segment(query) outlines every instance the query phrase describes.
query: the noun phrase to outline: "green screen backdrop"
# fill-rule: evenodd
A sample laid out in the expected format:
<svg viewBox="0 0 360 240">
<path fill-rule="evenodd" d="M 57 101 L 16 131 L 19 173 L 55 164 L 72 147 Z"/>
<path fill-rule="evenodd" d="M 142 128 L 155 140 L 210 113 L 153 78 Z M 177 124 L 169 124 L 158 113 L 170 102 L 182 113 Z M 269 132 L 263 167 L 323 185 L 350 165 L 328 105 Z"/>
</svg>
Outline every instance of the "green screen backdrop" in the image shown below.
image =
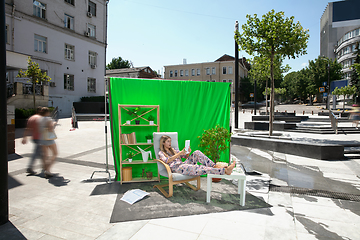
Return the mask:
<svg viewBox="0 0 360 240">
<path fill-rule="evenodd" d="M 185 140 L 191 140 L 191 147 L 192 151 L 199 150 L 204 150 L 198 147 L 199 141 L 198 136 L 202 135 L 203 131 L 214 127 L 218 124 L 223 127 L 229 129 L 230 113 L 230 88 L 229 83 L 213 82 L 185 81 L 141 79 L 114 78 L 110 78 L 109 94 L 110 96 L 110 114 L 113 151 L 115 168 L 117 175 L 117 180 L 120 180 L 120 164 L 118 104 L 133 105 L 160 105 L 160 132 L 178 132 L 179 148 L 183 149 L 185 145 Z M 139 169 L 135 169 L 133 164 L 133 176 L 137 177 L 141 176 L 141 168 L 146 167 L 146 171 L 151 171 L 157 176 L 157 164 L 142 164 L 135 166 Z M 221 161 L 229 162 L 229 149 L 221 155 Z"/>
</svg>

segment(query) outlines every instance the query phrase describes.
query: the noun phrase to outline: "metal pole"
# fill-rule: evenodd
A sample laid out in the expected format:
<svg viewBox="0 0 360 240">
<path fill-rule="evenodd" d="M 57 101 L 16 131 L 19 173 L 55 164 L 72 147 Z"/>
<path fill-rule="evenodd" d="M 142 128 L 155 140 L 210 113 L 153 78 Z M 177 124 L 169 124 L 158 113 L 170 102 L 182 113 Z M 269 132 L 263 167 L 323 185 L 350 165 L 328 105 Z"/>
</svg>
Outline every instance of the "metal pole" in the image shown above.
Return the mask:
<svg viewBox="0 0 360 240">
<path fill-rule="evenodd" d="M 256 93 L 256 80 L 254 80 L 254 115 L 256 115 L 256 96 L 257 98 Z"/>
<path fill-rule="evenodd" d="M 330 110 L 330 63 L 328 63 L 328 80 L 327 89 L 328 87 L 327 96 L 327 109 Z"/>
<path fill-rule="evenodd" d="M 239 114 L 238 104 L 239 100 L 239 70 L 238 49 L 238 45 L 235 39 L 235 113 L 234 111 L 235 117 L 235 129 L 237 129 L 238 128 Z M 238 25 L 238 21 L 236 21 L 235 24 L 235 31 L 238 31 L 239 29 Z"/>
<path fill-rule="evenodd" d="M 9 213 L 8 188 L 8 165 L 7 142 L 7 108 L 6 85 L 6 50 L 5 27 L 5 0 L 0 0 L 0 64 L 0 114 L 0 226 L 8 222 Z"/>
</svg>

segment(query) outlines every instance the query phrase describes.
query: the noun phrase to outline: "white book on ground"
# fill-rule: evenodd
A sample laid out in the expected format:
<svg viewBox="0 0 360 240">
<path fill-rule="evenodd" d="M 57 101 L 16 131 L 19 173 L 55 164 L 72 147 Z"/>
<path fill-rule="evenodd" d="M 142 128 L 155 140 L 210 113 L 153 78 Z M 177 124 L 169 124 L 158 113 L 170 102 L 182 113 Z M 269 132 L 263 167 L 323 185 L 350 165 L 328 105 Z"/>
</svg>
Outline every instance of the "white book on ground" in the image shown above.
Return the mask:
<svg viewBox="0 0 360 240">
<path fill-rule="evenodd" d="M 134 203 L 138 201 L 148 195 L 150 194 L 142 190 L 138 189 L 132 189 L 134 190 L 129 190 L 126 192 L 125 192 L 123 196 L 120 200 L 124 201 L 132 205 Z"/>
</svg>

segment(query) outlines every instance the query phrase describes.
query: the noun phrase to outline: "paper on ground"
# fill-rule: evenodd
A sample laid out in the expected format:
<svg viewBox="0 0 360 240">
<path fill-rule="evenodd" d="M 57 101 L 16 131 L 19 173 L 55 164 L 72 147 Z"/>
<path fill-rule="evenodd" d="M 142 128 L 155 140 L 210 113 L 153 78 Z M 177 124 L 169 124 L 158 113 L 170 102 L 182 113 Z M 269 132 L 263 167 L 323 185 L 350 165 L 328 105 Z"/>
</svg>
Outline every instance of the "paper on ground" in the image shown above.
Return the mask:
<svg viewBox="0 0 360 240">
<path fill-rule="evenodd" d="M 124 201 L 132 205 L 134 203 L 148 195 L 150 194 L 142 190 L 138 189 L 134 189 L 132 190 L 128 190 L 123 196 L 120 200 Z"/>
</svg>

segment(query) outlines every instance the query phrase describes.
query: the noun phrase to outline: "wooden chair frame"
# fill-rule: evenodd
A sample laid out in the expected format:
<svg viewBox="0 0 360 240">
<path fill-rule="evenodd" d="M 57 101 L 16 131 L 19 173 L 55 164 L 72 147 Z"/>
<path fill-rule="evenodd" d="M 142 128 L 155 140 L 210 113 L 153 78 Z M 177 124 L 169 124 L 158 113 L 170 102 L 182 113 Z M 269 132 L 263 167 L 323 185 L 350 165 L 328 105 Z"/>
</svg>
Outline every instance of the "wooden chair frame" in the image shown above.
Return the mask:
<svg viewBox="0 0 360 240">
<path fill-rule="evenodd" d="M 184 183 L 192 189 L 196 191 L 200 189 L 201 184 L 200 180 L 200 176 L 194 176 L 193 178 L 179 181 L 173 181 L 172 177 L 172 173 L 170 168 L 167 164 L 160 160 L 156 159 L 154 160 L 164 165 L 167 171 L 169 177 L 168 178 L 168 183 L 166 184 L 158 185 L 154 185 L 154 189 L 155 187 L 157 188 L 163 193 L 166 198 L 173 196 L 173 185 Z M 197 180 L 197 187 L 196 187 L 189 183 L 191 181 L 195 181 L 193 180 Z M 163 187 L 169 187 L 168 193 L 165 191 Z"/>
</svg>

